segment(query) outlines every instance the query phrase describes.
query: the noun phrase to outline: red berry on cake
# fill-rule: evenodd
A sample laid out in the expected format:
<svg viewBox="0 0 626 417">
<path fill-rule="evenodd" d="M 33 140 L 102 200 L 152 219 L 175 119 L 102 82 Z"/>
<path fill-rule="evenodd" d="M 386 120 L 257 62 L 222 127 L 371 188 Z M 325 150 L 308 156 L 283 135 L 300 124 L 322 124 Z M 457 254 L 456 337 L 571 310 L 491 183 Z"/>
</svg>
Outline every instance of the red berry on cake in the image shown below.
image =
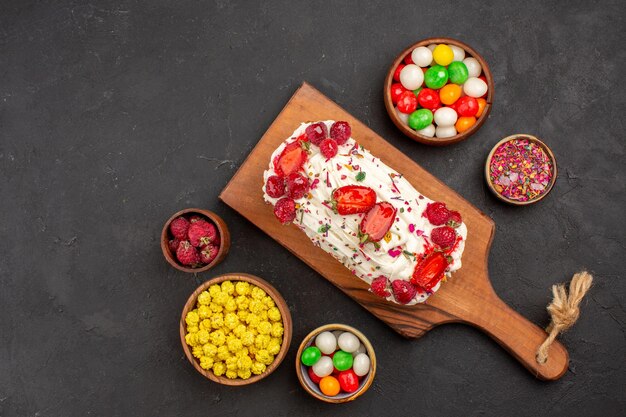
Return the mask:
<svg viewBox="0 0 626 417">
<path fill-rule="evenodd" d="M 349 185 L 338 188 L 333 191 L 330 203 L 334 211 L 341 215 L 347 215 L 367 212 L 373 207 L 376 202 L 376 194 L 374 190 L 369 187 L 353 185 Z"/>
<path fill-rule="evenodd" d="M 187 237 L 188 230 L 190 226 L 190 222 L 183 217 L 179 217 L 175 219 L 170 223 L 170 232 L 174 238 L 181 240 L 186 239 Z"/>
<path fill-rule="evenodd" d="M 287 224 L 291 222 L 295 219 L 296 213 L 296 209 L 294 200 L 288 197 L 284 197 L 276 202 L 274 209 L 274 213 L 277 219 L 283 224 Z"/>
<path fill-rule="evenodd" d="M 219 249 L 216 245 L 208 244 L 202 248 L 199 254 L 200 261 L 205 264 L 209 264 L 210 263 L 214 260 L 218 253 Z"/>
<path fill-rule="evenodd" d="M 327 159 L 333 158 L 338 152 L 338 144 L 334 139 L 330 138 L 325 138 L 327 139 L 322 140 L 319 145 L 321 154 Z"/>
<path fill-rule="evenodd" d="M 412 276 L 411 281 L 414 284 L 426 290 L 430 290 L 443 278 L 445 270 L 448 266 L 448 261 L 442 252 L 432 252 L 424 258 L 419 259 Z"/>
<path fill-rule="evenodd" d="M 285 177 L 294 172 L 298 172 L 307 160 L 307 153 L 305 149 L 305 142 L 298 140 L 296 140 L 286 145 L 274 164 L 276 173 L 280 176 Z"/>
<path fill-rule="evenodd" d="M 351 127 L 349 123 L 345 121 L 337 121 L 331 126 L 330 131 L 330 137 L 336 141 L 337 145 L 344 145 L 351 136 Z"/>
<path fill-rule="evenodd" d="M 274 198 L 278 198 L 282 197 L 285 193 L 285 179 L 276 175 L 271 175 L 273 176 L 268 177 L 265 188 L 266 192 L 269 196 Z"/>
<path fill-rule="evenodd" d="M 184 240 L 180 242 L 176 252 L 176 257 L 182 265 L 191 266 L 197 264 L 199 261 L 199 255 L 197 249 L 191 245 L 190 241 Z"/>
<path fill-rule="evenodd" d="M 382 275 L 372 280 L 371 287 L 370 289 L 372 293 L 384 298 L 388 297 L 392 294 L 389 290 L 389 285 L 390 283 L 387 277 Z"/>
<path fill-rule="evenodd" d="M 307 177 L 300 173 L 294 172 L 287 177 L 286 184 L 286 190 L 287 196 L 295 200 L 304 197 L 308 193 L 310 186 L 308 177 Z"/>
<path fill-rule="evenodd" d="M 407 304 L 414 299 L 417 293 L 417 289 L 410 282 L 398 279 L 392 282 L 392 288 L 394 296 L 397 302 L 403 304 Z"/>
<path fill-rule="evenodd" d="M 456 234 L 455 230 L 451 227 L 447 226 L 441 226 L 433 229 L 430 236 L 432 242 L 444 249 L 450 248 L 454 245 L 456 238 Z"/>
<path fill-rule="evenodd" d="M 387 202 L 381 202 L 373 206 L 362 219 L 359 229 L 360 244 L 364 244 L 368 242 L 377 242 L 381 240 L 389 230 L 394 221 L 395 221 L 396 209 L 393 205 Z"/>
<path fill-rule="evenodd" d="M 198 247 L 210 244 L 214 241 L 217 235 L 217 231 L 215 226 L 205 220 L 200 220 L 190 225 L 188 233 L 189 241 L 193 246 Z"/>
<path fill-rule="evenodd" d="M 460 226 L 462 222 L 462 218 L 459 212 L 457 211 L 450 211 L 450 217 L 447 223 L 450 227 L 456 228 Z"/>
<path fill-rule="evenodd" d="M 430 223 L 436 226 L 442 225 L 446 223 L 450 217 L 450 212 L 446 207 L 445 203 L 439 202 L 435 202 L 433 203 L 429 203 L 425 211 L 425 214 Z"/>
<path fill-rule="evenodd" d="M 328 130 L 326 124 L 322 122 L 312 124 L 308 125 L 305 130 L 305 134 L 310 142 L 315 145 L 319 145 L 322 140 L 328 137 Z"/>
</svg>

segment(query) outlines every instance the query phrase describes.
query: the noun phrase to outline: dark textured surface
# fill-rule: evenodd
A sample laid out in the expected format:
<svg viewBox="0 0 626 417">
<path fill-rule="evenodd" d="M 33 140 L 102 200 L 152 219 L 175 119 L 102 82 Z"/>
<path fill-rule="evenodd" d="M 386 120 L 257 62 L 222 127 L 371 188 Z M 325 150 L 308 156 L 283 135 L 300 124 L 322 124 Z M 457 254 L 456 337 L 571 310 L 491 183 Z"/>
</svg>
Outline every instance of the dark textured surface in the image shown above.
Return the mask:
<svg viewBox="0 0 626 417">
<path fill-rule="evenodd" d="M 287 7 L 264 2 L 253 6 L 226 2 L 166 1 L 36 2 L 22 0 L 0 4 L 0 295 L 0 416 L 158 416 L 417 415 L 464 415 L 523 416 L 622 415 L 626 414 L 625 339 L 625 186 L 623 69 L 625 63 L 624 4 L 619 1 L 530 2 L 457 4 L 408 1 L 393 6 L 383 1 L 344 4 L 330 8 L 305 2 Z M 493 285 L 502 298 L 536 323 L 546 325 L 550 286 L 586 266 L 597 280 L 583 306 L 580 322 L 562 338 L 571 355 L 570 371 L 557 383 L 539 383 L 491 339 L 464 325 L 444 325 L 416 342 L 403 339 L 218 200 L 218 194 L 302 80 L 309 81 L 497 221 L 497 231 L 489 263 Z M 177 323 L 183 303 L 198 283 L 216 274 L 239 270 L 262 276 L 275 285 L 289 303 L 294 321 L 293 347 L 278 371 L 258 384 L 241 388 L 224 388 L 204 379 L 187 363 L 180 346 Z M 461 38 L 482 53 L 491 66 L 496 85 L 495 105 L 488 121 L 474 138 L 453 147 L 434 149 L 412 143 L 400 134 L 385 114 L 381 88 L 388 65 L 400 49 L 420 38 L 439 35 Z M 355 403 L 337 406 L 316 402 L 299 387 L 292 361 L 301 338 L 315 326 L 338 321 L 353 325 L 366 333 L 377 349 L 379 368 L 373 388 Z M 551 195 L 536 206 L 520 208 L 503 205 L 490 196 L 482 178 L 483 161 L 491 146 L 505 135 L 521 132 L 536 134 L 554 148 L 561 174 Z M 162 224 L 174 211 L 193 205 L 219 212 L 230 226 L 233 242 L 230 255 L 214 271 L 195 277 L 177 272 L 164 261 L 157 241 Z"/>
</svg>

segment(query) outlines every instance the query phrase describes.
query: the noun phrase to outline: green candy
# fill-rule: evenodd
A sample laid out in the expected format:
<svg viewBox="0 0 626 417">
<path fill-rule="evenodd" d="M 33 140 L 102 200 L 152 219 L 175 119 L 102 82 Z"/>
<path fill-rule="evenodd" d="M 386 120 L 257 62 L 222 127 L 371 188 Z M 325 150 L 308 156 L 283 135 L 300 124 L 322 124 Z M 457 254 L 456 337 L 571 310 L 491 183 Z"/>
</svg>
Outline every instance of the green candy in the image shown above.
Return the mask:
<svg viewBox="0 0 626 417">
<path fill-rule="evenodd" d="M 449 78 L 450 82 L 459 85 L 463 84 L 467 80 L 469 75 L 467 67 L 463 62 L 458 61 L 454 61 L 448 66 L 448 70 Z"/>
<path fill-rule="evenodd" d="M 424 76 L 424 80 L 427 87 L 433 89 L 439 89 L 447 83 L 448 79 L 448 72 L 446 68 L 440 65 L 434 65 L 425 72 Z"/>
<path fill-rule="evenodd" d="M 321 357 L 321 352 L 318 348 L 314 346 L 310 346 L 304 350 L 301 356 L 301 361 L 304 365 L 309 366 L 313 366 Z"/>
<path fill-rule="evenodd" d="M 419 109 L 410 114 L 408 120 L 408 124 L 411 128 L 415 130 L 419 130 L 423 129 L 432 123 L 433 119 L 433 114 L 431 110 L 427 109 Z"/>
<path fill-rule="evenodd" d="M 339 350 L 334 354 L 333 359 L 333 364 L 336 369 L 340 371 L 344 371 L 350 369 L 353 364 L 353 358 L 352 354 L 341 350 Z"/>
<path fill-rule="evenodd" d="M 413 90 L 414 95 L 417 97 L 419 93 L 422 89 L 424 87 L 420 87 L 415 90 Z"/>
</svg>

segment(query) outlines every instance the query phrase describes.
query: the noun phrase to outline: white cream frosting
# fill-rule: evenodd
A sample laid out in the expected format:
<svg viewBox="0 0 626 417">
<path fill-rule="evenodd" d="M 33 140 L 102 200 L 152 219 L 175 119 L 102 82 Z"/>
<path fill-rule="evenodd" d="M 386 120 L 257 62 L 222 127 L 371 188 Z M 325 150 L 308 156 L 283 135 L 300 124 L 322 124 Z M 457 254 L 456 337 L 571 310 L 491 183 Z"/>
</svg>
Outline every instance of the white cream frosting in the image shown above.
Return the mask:
<svg viewBox="0 0 626 417">
<path fill-rule="evenodd" d="M 429 237 L 434 227 L 423 214 L 427 204 L 433 201 L 419 193 L 403 176 L 392 169 L 359 145 L 351 138 L 344 144 L 339 146 L 338 155 L 328 160 L 321 154 L 318 146 L 311 145 L 308 159 L 303 168 L 312 185 L 309 195 L 295 201 L 297 205 L 296 217 L 293 223 L 306 233 L 313 243 L 329 253 L 361 279 L 369 284 L 376 277 L 384 275 L 392 281 L 399 279 L 409 281 L 416 265 L 415 257 L 408 253 L 422 254 L 431 243 Z M 396 219 L 390 229 L 391 240 L 381 240 L 379 250 L 371 242 L 360 247 L 358 235 L 359 226 L 363 215 L 341 215 L 333 212 L 325 202 L 331 200 L 332 190 L 347 185 L 360 185 L 372 188 L 376 193 L 378 202 L 387 201 L 397 209 Z M 267 178 L 276 174 L 272 163 L 286 145 L 302 134 L 310 123 L 302 123 L 287 140 L 274 151 L 270 160 L 269 167 L 264 173 L 263 197 L 267 203 L 275 204 L 279 199 L 268 196 L 265 190 Z M 467 234 L 467 226 L 463 223 L 455 230 L 462 239 L 449 254 L 452 260 L 446 272 L 447 276 L 461 267 L 461 259 Z M 430 295 L 425 292 L 419 292 L 409 304 L 424 302 Z M 361 172 L 366 174 L 361 181 L 357 181 L 357 175 Z M 330 130 L 333 121 L 328 119 L 325 123 Z M 441 281 L 430 291 L 435 292 L 440 287 Z M 392 294 L 387 300 L 396 302 Z M 324 233 L 325 225 L 331 226 Z"/>
</svg>

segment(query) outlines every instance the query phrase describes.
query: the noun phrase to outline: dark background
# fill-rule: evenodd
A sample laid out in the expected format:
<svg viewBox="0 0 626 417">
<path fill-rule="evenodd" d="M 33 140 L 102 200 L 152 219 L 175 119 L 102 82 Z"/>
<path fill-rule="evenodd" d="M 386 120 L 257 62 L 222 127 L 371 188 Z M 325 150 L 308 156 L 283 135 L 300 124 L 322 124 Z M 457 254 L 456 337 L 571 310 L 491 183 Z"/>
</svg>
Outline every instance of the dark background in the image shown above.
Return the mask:
<svg viewBox="0 0 626 417">
<path fill-rule="evenodd" d="M 310 415 L 616 416 L 626 414 L 625 337 L 625 186 L 624 125 L 625 7 L 621 1 L 517 2 L 354 2 L 281 4 L 268 2 L 124 1 L 1 2 L 0 13 L 0 416 L 301 416 Z M 561 338 L 572 356 L 569 370 L 559 382 L 539 382 L 487 336 L 461 324 L 439 327 L 420 340 L 403 339 L 219 200 L 217 196 L 303 79 L 311 83 L 493 218 L 498 226 L 488 265 L 497 294 L 532 321 L 546 326 L 551 284 L 568 280 L 582 267 L 594 272 L 595 282 L 575 327 Z M 239 271 L 254 273 L 272 282 L 288 301 L 294 320 L 293 345 L 281 368 L 260 383 L 240 388 L 222 387 L 203 378 L 186 362 L 178 336 L 178 321 L 184 301 L 199 283 L 221 273 Z M 462 144 L 436 149 L 411 142 L 394 127 L 383 108 L 382 83 L 391 60 L 407 45 L 429 36 L 451 36 L 469 43 L 488 60 L 495 79 L 495 105 L 481 132 Z M 379 369 L 372 389 L 351 405 L 327 405 L 308 396 L 299 386 L 293 364 L 298 343 L 311 329 L 330 322 L 345 322 L 365 332 L 378 350 Z M 503 205 L 488 193 L 481 171 L 489 149 L 503 136 L 522 132 L 539 135 L 554 149 L 560 173 L 555 189 L 543 202 L 525 209 Z M 162 223 L 176 210 L 196 206 L 217 211 L 229 224 L 233 241 L 230 255 L 215 269 L 196 277 L 176 271 L 165 262 L 158 245 Z"/>
</svg>

